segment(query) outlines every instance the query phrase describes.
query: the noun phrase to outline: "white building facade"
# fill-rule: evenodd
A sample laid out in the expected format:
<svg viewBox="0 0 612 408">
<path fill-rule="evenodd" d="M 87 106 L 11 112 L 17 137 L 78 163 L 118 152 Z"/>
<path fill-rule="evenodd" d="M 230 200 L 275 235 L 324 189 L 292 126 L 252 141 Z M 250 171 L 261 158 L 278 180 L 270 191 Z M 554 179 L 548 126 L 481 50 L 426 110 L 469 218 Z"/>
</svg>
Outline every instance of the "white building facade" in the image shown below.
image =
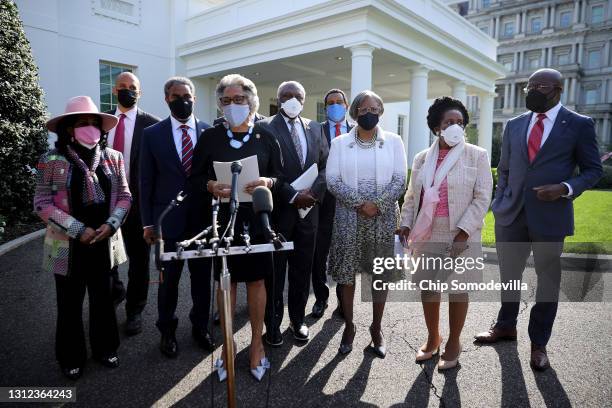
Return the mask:
<svg viewBox="0 0 612 408">
<path fill-rule="evenodd" d="M 269 115 L 276 111 L 276 88 L 284 80 L 298 80 L 305 86 L 307 94 L 303 116 L 317 120 L 324 120 L 323 94 L 330 88 L 342 88 L 349 96 L 365 89 L 372 89 L 384 98 L 386 110 L 382 120 L 382 126 L 403 136 L 410 160 L 429 145 L 430 133 L 426 124 L 427 110 L 432 99 L 444 95 L 452 95 L 464 101 L 472 94 L 479 97 L 478 143 L 490 151 L 492 130 L 495 81 L 505 75 L 504 67 L 496 62 L 498 42 L 458 15 L 440 0 L 308 0 L 275 1 L 269 0 L 80 0 L 16 0 L 39 70 L 40 82 L 46 94 L 46 101 L 51 115 L 62 112 L 67 98 L 79 94 L 90 95 L 104 109 L 114 108 L 116 102 L 110 93 L 115 75 L 124 70 L 131 70 L 140 78 L 143 91 L 140 107 L 163 118 L 169 114 L 163 99 L 163 83 L 171 75 L 182 75 L 191 78 L 197 87 L 196 116 L 210 123 L 218 114 L 214 92 L 216 82 L 227 73 L 239 73 L 252 79 L 258 87 L 262 114 Z"/>
</svg>

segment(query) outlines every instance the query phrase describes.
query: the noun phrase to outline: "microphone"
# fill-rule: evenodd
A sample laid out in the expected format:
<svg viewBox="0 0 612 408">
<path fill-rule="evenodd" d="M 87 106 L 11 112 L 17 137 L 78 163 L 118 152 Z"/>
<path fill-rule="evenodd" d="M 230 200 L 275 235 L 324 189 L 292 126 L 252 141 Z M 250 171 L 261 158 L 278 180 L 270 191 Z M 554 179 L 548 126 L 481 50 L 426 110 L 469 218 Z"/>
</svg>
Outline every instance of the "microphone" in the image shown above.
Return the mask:
<svg viewBox="0 0 612 408">
<path fill-rule="evenodd" d="M 273 208 L 272 192 L 266 186 L 259 186 L 254 189 L 252 196 L 253 204 L 253 210 L 259 217 L 263 228 L 264 236 L 267 242 L 272 242 L 277 250 L 282 248 L 282 244 L 275 233 L 270 226 L 269 218 Z"/>
<path fill-rule="evenodd" d="M 234 161 L 231 165 L 232 178 L 231 185 L 230 208 L 230 214 L 234 214 L 237 210 L 238 204 L 238 194 L 237 187 L 238 177 L 242 169 L 242 165 L 240 161 Z"/>
</svg>

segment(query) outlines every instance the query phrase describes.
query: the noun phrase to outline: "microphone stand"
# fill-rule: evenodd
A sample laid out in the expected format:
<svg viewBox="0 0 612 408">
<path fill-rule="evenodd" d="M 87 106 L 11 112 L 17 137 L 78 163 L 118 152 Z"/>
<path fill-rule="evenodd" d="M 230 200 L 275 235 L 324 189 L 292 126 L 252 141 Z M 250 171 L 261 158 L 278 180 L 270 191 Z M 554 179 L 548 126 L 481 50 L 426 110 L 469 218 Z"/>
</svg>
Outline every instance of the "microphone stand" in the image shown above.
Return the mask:
<svg viewBox="0 0 612 408">
<path fill-rule="evenodd" d="M 157 253 L 161 255 L 164 251 L 164 242 L 162 232 L 162 222 L 169 212 L 180 205 L 187 195 L 180 191 L 177 195 L 175 199 L 172 200 L 160 215 L 158 219 L 157 226 L 157 235 L 158 239 L 156 244 L 157 248 Z M 161 284 L 163 281 L 163 272 L 164 268 L 159 256 L 156 256 L 156 264 L 159 274 L 159 283 Z"/>
</svg>

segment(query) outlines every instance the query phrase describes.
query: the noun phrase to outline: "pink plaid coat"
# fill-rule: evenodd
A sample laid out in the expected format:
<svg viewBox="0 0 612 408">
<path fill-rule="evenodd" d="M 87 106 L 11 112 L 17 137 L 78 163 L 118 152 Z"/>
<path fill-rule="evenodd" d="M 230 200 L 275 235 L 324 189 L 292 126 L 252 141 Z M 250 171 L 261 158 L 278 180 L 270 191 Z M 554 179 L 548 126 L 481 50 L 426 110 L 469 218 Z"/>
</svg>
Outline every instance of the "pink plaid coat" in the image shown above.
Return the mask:
<svg viewBox="0 0 612 408">
<path fill-rule="evenodd" d="M 69 275 L 71 267 L 70 263 L 73 240 L 77 239 L 86 228 L 83 223 L 71 216 L 70 189 L 70 183 L 73 167 L 64 155 L 53 149 L 41 157 L 37 166 L 37 180 L 34 201 L 34 210 L 43 221 L 47 223 L 47 228 L 44 242 L 43 263 L 44 270 L 60 275 Z M 109 240 L 109 248 L 111 263 L 111 267 L 127 261 L 123 240 L 119 227 L 123 224 L 131 205 L 131 196 L 125 174 L 123 157 L 120 152 L 107 148 L 101 152 L 100 165 L 111 181 L 110 213 L 107 221 L 116 231 Z M 99 226 L 88 226 L 95 228 Z"/>
</svg>

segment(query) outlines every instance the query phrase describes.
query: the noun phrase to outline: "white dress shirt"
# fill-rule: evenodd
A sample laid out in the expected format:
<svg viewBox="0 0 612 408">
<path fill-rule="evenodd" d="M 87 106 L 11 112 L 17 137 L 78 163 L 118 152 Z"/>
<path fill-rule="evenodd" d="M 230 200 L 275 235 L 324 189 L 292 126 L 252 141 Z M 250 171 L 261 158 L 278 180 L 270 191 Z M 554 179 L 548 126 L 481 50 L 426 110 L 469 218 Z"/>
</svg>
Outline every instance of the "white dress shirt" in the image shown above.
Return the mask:
<svg viewBox="0 0 612 408">
<path fill-rule="evenodd" d="M 304 160 L 306 160 L 307 154 L 307 140 L 305 135 L 305 131 L 302 124 L 300 116 L 295 118 L 295 127 L 297 131 L 298 137 L 299 137 L 303 155 Z M 283 116 L 288 128 L 290 134 L 291 132 L 291 125 L 290 121 L 291 119 L 283 115 Z"/>
<path fill-rule="evenodd" d="M 124 123 L 124 149 L 123 154 L 126 177 L 129 180 L 131 149 L 135 124 L 137 113 L 137 107 L 135 104 L 130 110 L 123 112 L 117 107 L 114 115 L 118 117 L 123 113 L 125 115 L 123 123 Z M 116 128 L 115 126 L 108 134 L 108 146 L 112 148 L 114 143 Z"/>
<path fill-rule="evenodd" d="M 560 102 L 558 104 L 546 112 L 545 113 L 546 117 L 543 121 L 544 128 L 542 137 L 540 147 L 542 147 L 549 136 L 554 125 L 557 116 L 562 106 Z M 527 138 L 526 142 L 528 146 L 529 141 L 529 137 L 534 126 L 538 119 L 538 112 L 532 112 L 531 120 L 528 129 L 526 137 Z M 568 194 L 562 197 L 568 197 L 572 196 L 573 192 L 572 188 L 570 184 L 565 182 L 561 182 L 568 188 Z"/>
<path fill-rule="evenodd" d="M 174 141 L 179 161 L 182 161 L 182 129 L 180 129 L 180 126 L 186 125 L 190 128 L 187 131 L 191 139 L 194 149 L 197 143 L 196 126 L 195 117 L 191 115 L 187 122 L 183 123 L 179 121 L 170 115 L 173 134 Z"/>
<path fill-rule="evenodd" d="M 332 139 L 337 136 L 336 135 L 336 122 L 335 122 L 328 118 L 330 139 Z M 341 124 L 340 129 L 340 134 L 343 134 L 348 133 L 348 128 L 346 119 L 344 119 L 339 123 Z"/>
</svg>

